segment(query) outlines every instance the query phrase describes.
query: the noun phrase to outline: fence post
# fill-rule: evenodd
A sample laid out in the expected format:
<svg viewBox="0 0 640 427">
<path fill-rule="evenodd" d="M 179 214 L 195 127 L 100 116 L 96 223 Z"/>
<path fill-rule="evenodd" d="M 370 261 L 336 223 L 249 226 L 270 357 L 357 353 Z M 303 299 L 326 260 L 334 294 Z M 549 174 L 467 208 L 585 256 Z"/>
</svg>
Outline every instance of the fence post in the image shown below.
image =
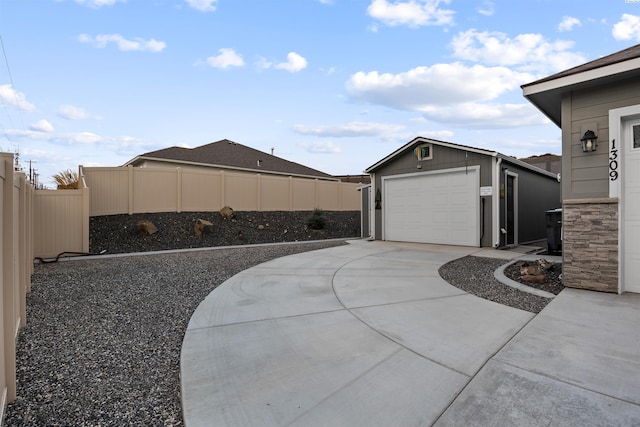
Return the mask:
<svg viewBox="0 0 640 427">
<path fill-rule="evenodd" d="M 2 259 L 3 307 L 4 370 L 6 385 L 6 403 L 10 403 L 16 399 L 16 343 L 15 336 L 16 332 L 15 323 L 16 313 L 15 313 L 14 263 L 13 259 L 15 249 L 13 228 L 15 219 L 14 214 L 13 191 L 14 185 L 13 162 L 13 154 L 2 153 L 1 158 L 5 175 L 3 182 L 2 201 L 3 220 L 2 229 Z"/>
<path fill-rule="evenodd" d="M 4 319 L 4 288 L 5 284 L 4 279 L 4 254 L 3 245 L 0 245 L 0 303 L 3 313 L 0 317 L 0 423 L 4 416 L 4 410 L 7 404 L 7 381 L 6 374 L 7 366 L 5 350 L 5 336 L 8 334 Z M 4 191 L 4 183 L 9 172 L 5 168 L 5 164 L 4 157 L 0 157 L 0 203 L 3 205 L 0 205 L 0 241 L 4 241 L 4 213 L 3 208 L 5 200 Z"/>
<path fill-rule="evenodd" d="M 288 203 L 289 211 L 293 211 L 293 177 L 291 176 L 289 176 L 289 192 Z"/>
<path fill-rule="evenodd" d="M 18 278 L 20 321 L 19 328 L 26 326 L 26 303 L 27 281 L 27 256 L 26 245 L 27 247 L 26 218 L 27 214 L 26 209 L 26 190 L 27 184 L 26 177 L 22 172 L 18 176 L 19 189 L 18 206 L 18 218 L 15 219 L 18 221 L 18 239 L 17 244 L 19 248 L 17 264 L 18 264 L 18 270 L 17 274 Z"/>
<path fill-rule="evenodd" d="M 134 180 L 133 167 L 132 165 L 128 165 L 128 214 L 130 215 L 134 213 L 134 196 L 133 192 L 134 190 Z"/>
<path fill-rule="evenodd" d="M 261 189 L 262 183 L 261 174 L 259 173 L 257 174 L 256 175 L 256 185 L 257 189 L 256 194 L 256 209 L 259 213 L 262 209 L 261 208 Z"/>
<path fill-rule="evenodd" d="M 177 167 L 176 188 L 177 192 L 176 196 L 176 200 L 177 206 L 176 205 L 177 213 L 180 213 L 182 210 L 182 169 L 179 167 Z"/>
<path fill-rule="evenodd" d="M 220 192 L 220 206 L 222 207 L 226 206 L 225 199 L 226 198 L 225 193 L 225 175 L 223 170 L 221 170 L 220 173 L 220 187 L 221 185 Z"/>
</svg>

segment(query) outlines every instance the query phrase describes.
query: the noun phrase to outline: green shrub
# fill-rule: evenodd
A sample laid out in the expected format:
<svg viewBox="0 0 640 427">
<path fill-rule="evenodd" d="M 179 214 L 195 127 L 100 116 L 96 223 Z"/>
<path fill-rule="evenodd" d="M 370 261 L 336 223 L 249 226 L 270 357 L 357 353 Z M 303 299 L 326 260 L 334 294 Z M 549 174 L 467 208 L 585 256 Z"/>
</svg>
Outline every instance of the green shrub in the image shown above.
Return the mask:
<svg viewBox="0 0 640 427">
<path fill-rule="evenodd" d="M 307 220 L 307 227 L 314 230 L 321 230 L 325 228 L 327 222 L 327 218 L 322 210 L 316 207 L 311 215 Z"/>
</svg>

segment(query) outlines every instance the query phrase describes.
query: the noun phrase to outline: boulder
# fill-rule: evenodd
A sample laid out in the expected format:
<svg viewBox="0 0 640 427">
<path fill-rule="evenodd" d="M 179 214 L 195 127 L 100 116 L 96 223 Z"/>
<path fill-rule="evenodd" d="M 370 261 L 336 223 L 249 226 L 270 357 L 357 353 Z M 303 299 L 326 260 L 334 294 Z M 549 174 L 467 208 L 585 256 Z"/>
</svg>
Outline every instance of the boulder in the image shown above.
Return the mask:
<svg viewBox="0 0 640 427">
<path fill-rule="evenodd" d="M 139 220 L 136 225 L 136 233 L 141 236 L 149 236 L 154 234 L 158 231 L 156 226 L 150 221 L 148 220 Z"/>
<path fill-rule="evenodd" d="M 547 279 L 545 275 L 539 274 L 541 275 L 522 275 L 521 280 L 528 283 L 543 284 L 547 282 Z"/>
<path fill-rule="evenodd" d="M 203 234 L 207 235 L 213 232 L 213 226 L 212 222 L 202 219 L 197 219 L 194 228 L 195 233 L 198 238 L 200 238 Z"/>
<path fill-rule="evenodd" d="M 224 207 L 220 209 L 220 213 L 224 219 L 231 219 L 235 218 L 235 213 L 232 208 L 228 206 L 224 206 Z"/>
<path fill-rule="evenodd" d="M 537 265 L 525 265 L 520 268 L 520 274 L 523 276 L 537 276 L 541 274 L 541 270 L 539 266 Z"/>
</svg>

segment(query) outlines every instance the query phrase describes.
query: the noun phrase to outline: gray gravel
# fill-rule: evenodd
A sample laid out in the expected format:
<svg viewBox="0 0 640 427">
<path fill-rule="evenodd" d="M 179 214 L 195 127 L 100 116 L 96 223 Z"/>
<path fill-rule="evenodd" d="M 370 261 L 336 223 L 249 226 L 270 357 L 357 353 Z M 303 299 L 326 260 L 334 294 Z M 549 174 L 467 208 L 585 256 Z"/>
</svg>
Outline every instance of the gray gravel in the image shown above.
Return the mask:
<svg viewBox="0 0 640 427">
<path fill-rule="evenodd" d="M 32 290 L 27 299 L 27 326 L 20 334 L 17 353 L 18 399 L 7 408 L 5 426 L 120 426 L 125 425 L 182 426 L 179 375 L 180 349 L 188 321 L 198 304 L 217 286 L 240 271 L 271 259 L 291 254 L 343 244 L 340 240 L 284 245 L 218 249 L 214 250 L 91 259 L 37 265 L 32 280 Z M 493 270 L 507 261 L 472 257 L 465 257 L 442 266 L 440 273 L 449 282 L 466 291 L 497 302 L 534 312 L 540 311 L 549 300 L 518 291 L 501 284 L 493 278 Z"/>
<path fill-rule="evenodd" d="M 466 256 L 443 265 L 439 270 L 440 275 L 451 284 L 467 292 L 491 301 L 517 308 L 534 313 L 538 313 L 552 300 L 546 298 L 523 292 L 506 285 L 495 279 L 494 274 L 495 270 L 509 261 L 498 259 L 470 256 Z"/>
<path fill-rule="evenodd" d="M 179 367 L 180 349 L 187 324 L 195 308 L 214 288 L 242 270 L 271 259 L 291 254 L 343 244 L 342 240 L 320 242 L 166 254 L 79 260 L 37 265 L 32 280 L 32 289 L 27 299 L 27 325 L 20 333 L 17 348 L 17 400 L 7 407 L 5 426 L 120 426 L 124 425 L 167 426 L 182 425 L 179 383 Z"/>
</svg>

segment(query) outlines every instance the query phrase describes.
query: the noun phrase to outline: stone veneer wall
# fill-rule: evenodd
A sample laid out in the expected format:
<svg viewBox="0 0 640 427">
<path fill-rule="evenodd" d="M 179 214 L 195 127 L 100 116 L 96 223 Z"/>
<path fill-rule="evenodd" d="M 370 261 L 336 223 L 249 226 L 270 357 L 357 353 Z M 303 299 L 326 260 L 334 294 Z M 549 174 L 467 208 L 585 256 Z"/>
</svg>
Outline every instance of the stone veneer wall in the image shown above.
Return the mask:
<svg viewBox="0 0 640 427">
<path fill-rule="evenodd" d="M 568 287 L 618 293 L 618 199 L 601 199 L 563 200 L 563 284 Z"/>
</svg>

